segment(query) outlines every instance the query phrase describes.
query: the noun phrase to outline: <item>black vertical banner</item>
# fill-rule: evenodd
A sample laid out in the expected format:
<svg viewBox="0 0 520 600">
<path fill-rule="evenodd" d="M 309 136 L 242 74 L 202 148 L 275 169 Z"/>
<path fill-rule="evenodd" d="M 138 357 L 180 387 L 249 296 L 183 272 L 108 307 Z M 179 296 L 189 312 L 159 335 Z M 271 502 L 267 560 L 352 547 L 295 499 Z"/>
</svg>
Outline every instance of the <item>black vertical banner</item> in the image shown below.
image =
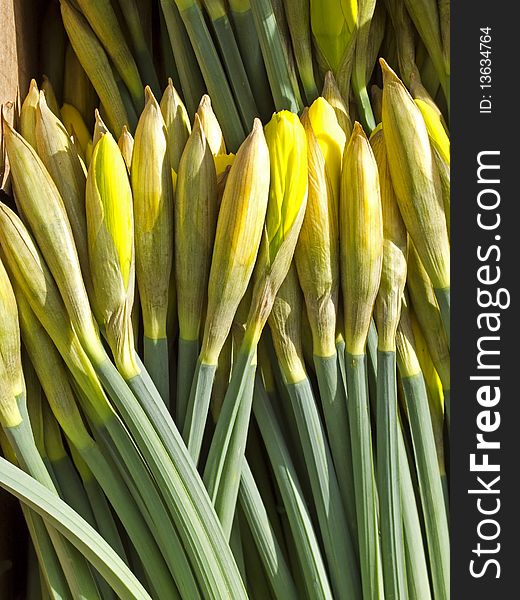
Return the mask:
<svg viewBox="0 0 520 600">
<path fill-rule="evenodd" d="M 512 12 L 514 3 L 484 0 L 461 1 L 451 3 L 451 153 L 452 309 L 451 360 L 452 370 L 451 417 L 451 474 L 452 600 L 520 598 L 517 582 L 520 571 L 520 387 L 516 378 L 520 375 L 520 331 L 515 283 L 520 272 L 520 233 L 518 213 L 520 206 L 520 168 L 519 105 L 517 91 L 519 30 Z"/>
</svg>

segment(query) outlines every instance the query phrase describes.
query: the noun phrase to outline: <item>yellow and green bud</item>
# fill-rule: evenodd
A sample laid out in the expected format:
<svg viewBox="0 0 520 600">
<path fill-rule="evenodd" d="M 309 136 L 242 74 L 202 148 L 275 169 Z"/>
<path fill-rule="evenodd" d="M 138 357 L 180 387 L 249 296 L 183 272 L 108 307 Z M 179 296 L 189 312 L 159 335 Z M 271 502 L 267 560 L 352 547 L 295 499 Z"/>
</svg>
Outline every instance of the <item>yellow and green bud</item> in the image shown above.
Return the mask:
<svg viewBox="0 0 520 600">
<path fill-rule="evenodd" d="M 301 287 L 303 291 L 312 332 L 314 354 L 318 356 L 330 356 L 335 353 L 336 319 L 339 285 L 339 189 L 342 154 L 334 144 L 328 144 L 326 139 L 334 141 L 326 120 L 312 123 L 310 117 L 310 111 L 305 111 L 301 118 L 307 138 L 308 175 L 309 185 L 306 211 L 295 252 L 295 260 Z M 335 193 L 330 173 L 336 167 L 337 184 Z M 323 146 L 328 157 L 332 159 L 332 169 L 328 169 Z M 322 139 L 320 145 L 317 131 Z M 335 121 L 335 126 L 344 134 Z"/>
<path fill-rule="evenodd" d="M 24 391 L 23 375 L 22 370 L 21 356 L 20 333 L 18 319 L 18 313 L 16 301 L 10 280 L 1 259 L 0 261 L 0 359 L 3 363 L 4 373 L 2 377 L 6 385 L 10 395 L 14 398 Z"/>
<path fill-rule="evenodd" d="M 371 138 L 371 144 L 378 167 L 381 197 L 383 224 L 383 258 L 380 285 L 375 305 L 374 316 L 378 333 L 378 349 L 384 352 L 395 352 L 395 337 L 400 315 L 402 296 L 406 282 L 408 246 L 407 232 L 400 213 L 392 184 L 385 147 L 383 129 L 379 129 Z"/>
<path fill-rule="evenodd" d="M 322 97 L 333 107 L 337 120 L 345 135 L 349 140 L 352 132 L 352 123 L 346 101 L 343 98 L 331 71 L 327 71 L 322 92 Z"/>
<path fill-rule="evenodd" d="M 178 168 L 175 208 L 175 259 L 179 325 L 180 337 L 185 340 L 198 340 L 203 308 L 207 290 L 218 211 L 217 202 L 217 185 L 215 167 L 212 154 L 198 116 L 195 115 L 194 127 L 184 149 Z"/>
<path fill-rule="evenodd" d="M 208 95 L 204 95 L 201 100 L 196 114 L 198 115 L 207 140 L 210 147 L 211 151 L 214 156 L 227 153 L 226 147 L 222 131 L 219 123 L 211 105 L 211 100 Z"/>
<path fill-rule="evenodd" d="M 95 147 L 87 176 L 86 197 L 86 214 L 88 237 L 88 248 L 92 274 L 96 312 L 100 315 L 107 332 L 107 337 L 119 369 L 129 378 L 139 372 L 135 362 L 133 333 L 131 322 L 135 275 L 134 252 L 134 230 L 132 194 L 125 163 L 116 142 L 110 133 L 104 133 Z"/>
<path fill-rule="evenodd" d="M 409 234 L 436 289 L 445 289 L 450 287 L 449 243 L 439 174 L 433 156 L 427 129 L 422 114 L 403 84 L 385 62 L 381 59 L 384 83 L 383 96 L 383 118 L 384 136 L 390 171 L 401 214 Z"/>
<path fill-rule="evenodd" d="M 171 169 L 167 145 L 167 134 L 160 108 L 150 89 L 146 87 L 146 104 L 139 120 L 135 135 L 131 169 L 131 178 L 134 206 L 136 272 L 142 309 L 145 336 L 151 340 L 166 339 L 166 323 L 168 308 L 169 281 L 173 263 L 173 198 Z"/>
<path fill-rule="evenodd" d="M 62 121 L 66 128 L 69 134 L 69 136 L 73 138 L 80 152 L 81 157 L 85 162 L 87 155 L 88 146 L 92 144 L 92 139 L 83 118 L 77 109 L 72 105 L 65 103 L 61 108 L 61 115 Z"/>
<path fill-rule="evenodd" d="M 360 124 L 356 122 L 343 159 L 340 204 L 340 227 L 341 273 L 344 307 L 346 351 L 352 355 L 360 355 L 365 353 L 365 346 L 375 301 L 379 287 L 381 274 L 383 253 L 383 231 L 381 197 L 377 164 L 368 140 Z"/>
<path fill-rule="evenodd" d="M 401 377 L 407 378 L 412 377 L 421 373 L 421 369 L 417 354 L 411 321 L 409 306 L 409 300 L 406 293 L 402 297 L 402 302 L 400 318 L 396 333 L 397 363 Z"/>
<path fill-rule="evenodd" d="M 247 288 L 255 263 L 263 230 L 268 200 L 270 172 L 269 167 L 269 153 L 260 120 L 255 119 L 252 131 L 240 147 L 228 175 L 219 213 L 209 280 L 207 313 L 201 357 L 203 363 L 216 365 L 221 350 L 230 330 L 236 310 Z"/>
<path fill-rule="evenodd" d="M 170 159 L 171 168 L 176 172 L 178 172 L 180 160 L 191 131 L 191 127 L 187 111 L 183 103 L 170 78 L 167 86 L 160 103 L 161 112 L 165 123 L 167 134 L 167 141 Z"/>
<path fill-rule="evenodd" d="M 134 139 L 125 124 L 118 142 L 118 146 L 127 168 L 128 173 L 130 173 L 133 151 Z"/>
<path fill-rule="evenodd" d="M 20 132 L 27 142 L 34 148 L 36 148 L 36 136 L 35 132 L 36 120 L 36 112 L 39 99 L 39 90 L 36 82 L 33 78 L 30 83 L 28 94 L 23 101 L 20 113 Z"/>
<path fill-rule="evenodd" d="M 41 87 L 41 91 L 44 92 L 47 105 L 56 117 L 60 118 L 61 114 L 54 90 L 51 82 L 46 75 L 43 75 L 43 79 Z"/>
</svg>

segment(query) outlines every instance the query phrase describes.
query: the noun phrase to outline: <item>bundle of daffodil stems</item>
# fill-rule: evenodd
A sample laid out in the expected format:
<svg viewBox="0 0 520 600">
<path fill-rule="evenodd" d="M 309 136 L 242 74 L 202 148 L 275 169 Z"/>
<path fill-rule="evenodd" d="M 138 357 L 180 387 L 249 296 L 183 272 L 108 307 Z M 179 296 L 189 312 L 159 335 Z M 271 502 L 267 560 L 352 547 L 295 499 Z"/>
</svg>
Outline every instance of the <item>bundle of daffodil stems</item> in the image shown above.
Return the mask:
<svg viewBox="0 0 520 600">
<path fill-rule="evenodd" d="M 450 395 L 449 88 L 449 2 L 427 1 L 163 0 L 159 2 L 62 0 L 49 3 L 42 25 L 42 85 L 33 80 L 21 106 L 2 108 L 2 139 L 10 171 L 10 191 L 0 193 L 0 486 L 19 499 L 28 534 L 25 597 L 42 599 L 235 599 L 448 600 L 450 587 L 449 496 L 447 481 Z"/>
</svg>

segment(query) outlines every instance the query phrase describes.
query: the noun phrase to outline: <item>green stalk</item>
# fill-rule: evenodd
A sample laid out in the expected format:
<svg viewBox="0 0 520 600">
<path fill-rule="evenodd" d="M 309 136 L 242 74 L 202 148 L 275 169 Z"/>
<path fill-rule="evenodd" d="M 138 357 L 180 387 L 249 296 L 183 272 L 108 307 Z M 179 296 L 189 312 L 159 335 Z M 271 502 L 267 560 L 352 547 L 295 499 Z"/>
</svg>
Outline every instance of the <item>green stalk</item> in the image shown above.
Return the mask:
<svg viewBox="0 0 520 600">
<path fill-rule="evenodd" d="M 65 503 L 43 485 L 4 459 L 0 457 L 0 485 L 9 491 L 46 520 L 51 530 L 55 528 L 73 546 L 87 558 L 120 597 L 130 600 L 151 600 L 149 596 L 136 578 L 105 541 L 76 513 Z M 75 597 L 91 600 L 97 596 L 97 591 L 94 596 L 89 592 L 86 596 L 79 595 Z"/>
<path fill-rule="evenodd" d="M 258 110 L 251 89 L 242 59 L 232 27 L 227 14 L 223 14 L 214 18 L 209 10 L 212 24 L 217 41 L 230 84 L 236 100 L 238 110 L 241 116 L 245 132 L 251 129 L 254 118 L 258 115 Z"/>
<path fill-rule="evenodd" d="M 298 89 L 294 87 L 291 79 L 289 67 L 286 60 L 282 36 L 277 24 L 272 5 L 270 0 L 251 0 L 251 7 L 270 86 L 276 110 L 286 109 L 298 113 L 304 107 Z"/>
<path fill-rule="evenodd" d="M 422 373 L 420 372 L 414 375 L 402 377 L 402 382 L 410 425 L 422 507 L 435 599 L 449 598 L 450 565 L 449 567 L 450 547 L 448 524 L 431 420 L 426 389 Z"/>
<path fill-rule="evenodd" d="M 404 543 L 408 596 L 409 600 L 431 600 L 431 594 L 427 562 L 418 509 L 405 446 L 401 427 L 399 424 L 397 439 L 398 444 L 399 480 L 402 508 Z"/>
<path fill-rule="evenodd" d="M 100 598 L 96 584 L 85 560 L 79 553 L 62 538 L 52 526 L 46 524 L 50 538 L 57 554 L 73 596 L 87 600 Z M 16 454 L 18 463 L 38 482 L 45 487 L 59 500 L 54 484 L 36 448 L 28 420 L 24 419 L 18 426 L 5 428 L 4 430 Z"/>
<path fill-rule="evenodd" d="M 359 552 L 363 590 L 363 597 L 369 600 L 383 597 L 380 585 L 381 571 L 378 527 L 377 502 L 377 493 L 374 477 L 374 463 L 372 453 L 372 442 L 370 416 L 367 394 L 367 362 L 366 355 L 353 355 L 346 351 L 346 369 L 352 451 L 359 546 Z"/>
<path fill-rule="evenodd" d="M 364 127 L 368 133 L 372 132 L 376 125 L 367 89 L 367 69 L 368 49 L 370 29 L 376 3 L 376 0 L 364 0 L 359 3 L 359 8 L 356 43 L 353 69 L 352 74 L 352 86 L 357 101 L 360 117 Z"/>
<path fill-rule="evenodd" d="M 328 579 L 327 571 L 322 557 L 320 547 L 314 531 L 312 523 L 302 491 L 280 427 L 261 381 L 257 375 L 255 383 L 253 410 L 265 444 L 283 502 L 295 544 L 295 549 L 300 563 L 308 597 L 332 600 L 333 596 Z"/>
<path fill-rule="evenodd" d="M 448 345 L 450 342 L 450 288 L 443 289 L 435 289 L 435 295 L 437 299 L 439 306 L 443 323 L 448 340 Z"/>
<path fill-rule="evenodd" d="M 245 137 L 245 132 L 226 76 L 200 7 L 197 2 L 176 0 L 177 5 L 192 45 L 217 117 L 223 131 L 227 146 L 235 153 Z"/>
<path fill-rule="evenodd" d="M 240 506 L 247 522 L 274 595 L 274 597 L 286 600 L 296 600 L 298 595 L 284 555 L 271 524 L 261 495 L 247 461 L 245 459 L 242 468 L 239 495 Z"/>
<path fill-rule="evenodd" d="M 242 540 L 242 536 L 241 527 L 238 518 L 238 514 L 236 514 L 232 525 L 229 544 L 234 556 L 239 570 L 243 580 L 245 583 L 247 580 L 244 552 Z"/>
<path fill-rule="evenodd" d="M 174 0 L 161 0 L 161 6 L 179 75 L 179 78 L 186 106 L 190 117 L 193 118 L 201 98 L 206 90 L 203 78 L 195 54 L 191 45 L 178 9 Z"/>
<path fill-rule="evenodd" d="M 163 11 L 161 9 L 159 12 L 160 39 L 162 68 L 160 75 L 161 81 L 168 81 L 168 79 L 172 79 L 174 85 L 177 90 L 182 93 L 180 78 L 170 40 L 167 26 Z"/>
<path fill-rule="evenodd" d="M 199 345 L 198 340 L 185 340 L 179 337 L 178 350 L 177 388 L 176 417 L 176 423 L 180 431 L 183 431 L 190 394 L 191 386 L 197 366 L 197 360 L 199 352 Z"/>
<path fill-rule="evenodd" d="M 296 419 L 300 439 L 302 444 L 306 467 L 309 474 L 312 493 L 329 568 L 331 572 L 331 581 L 335 595 L 340 598 L 361 598 L 361 587 L 358 571 L 357 561 L 347 523 L 337 480 L 326 436 L 322 426 L 310 383 L 307 378 L 302 381 L 286 385 Z"/>
<path fill-rule="evenodd" d="M 400 490 L 399 485 L 397 399 L 396 368 L 396 352 L 378 350 L 377 392 L 377 476 L 379 496 L 381 536 L 381 553 L 383 566 L 385 597 L 406 600 L 408 596 L 407 592 Z"/>
<path fill-rule="evenodd" d="M 162 441 L 143 410 L 113 364 L 107 358 L 94 367 L 114 403 L 121 414 L 161 491 L 167 507 L 179 529 L 179 534 L 182 539 L 203 593 L 220 596 L 230 593 L 242 598 L 245 593 L 237 567 L 200 479 L 184 445 L 171 419 L 155 424 L 165 428 L 170 435 L 170 455 L 166 450 Z"/>
<path fill-rule="evenodd" d="M 240 479 L 236 474 L 241 472 L 242 467 L 252 402 L 254 379 L 257 364 L 251 365 L 257 345 L 244 342 L 232 371 L 231 379 L 219 415 L 208 456 L 203 479 L 220 521 L 225 535 L 229 536 L 237 499 Z"/>
<path fill-rule="evenodd" d="M 203 363 L 197 360 L 195 372 L 189 398 L 186 415 L 182 430 L 182 434 L 190 455 L 196 465 L 199 459 L 206 422 L 206 415 L 208 414 L 211 397 L 211 392 L 216 372 L 217 366 Z"/>
<path fill-rule="evenodd" d="M 118 554 L 126 564 L 129 564 L 123 544 L 108 502 L 101 486 L 94 476 L 94 475 L 73 445 L 69 446 L 75 466 L 80 475 L 86 495 L 92 510 L 97 528 L 102 536 Z"/>
<path fill-rule="evenodd" d="M 274 109 L 273 102 L 258 36 L 249 0 L 230 0 L 230 12 L 237 38 L 237 42 L 250 85 L 263 123 L 268 121 Z"/>
<path fill-rule="evenodd" d="M 333 356 L 325 357 L 314 355 L 314 362 L 330 448 L 339 487 L 352 539 L 357 542 L 357 530 L 351 446 L 347 406 L 346 387 L 341 380 L 340 365 L 340 359 L 337 352 Z"/>
<path fill-rule="evenodd" d="M 129 31 L 134 53 L 133 54 L 144 86 L 149 85 L 157 98 L 161 91 L 158 79 L 153 62 L 153 58 L 145 38 L 138 7 L 136 0 L 119 0 L 122 13 Z"/>
<path fill-rule="evenodd" d="M 268 599 L 272 598 L 271 590 L 269 586 L 268 579 L 251 532 L 241 511 L 238 514 L 240 520 L 241 532 L 243 543 L 248 549 L 245 559 L 246 578 L 249 597 L 254 598 L 264 598 Z"/>
<path fill-rule="evenodd" d="M 31 540 L 37 555 L 41 571 L 42 577 L 48 590 L 52 600 L 72 600 L 72 595 L 62 569 L 57 555 L 44 522 L 41 517 L 22 504 L 21 505 L 25 520 L 27 524 Z"/>
<path fill-rule="evenodd" d="M 146 369 L 157 389 L 166 406 L 170 409 L 170 394 L 169 371 L 168 342 L 167 338 L 153 339 L 143 336 L 144 350 L 144 364 Z"/>
</svg>

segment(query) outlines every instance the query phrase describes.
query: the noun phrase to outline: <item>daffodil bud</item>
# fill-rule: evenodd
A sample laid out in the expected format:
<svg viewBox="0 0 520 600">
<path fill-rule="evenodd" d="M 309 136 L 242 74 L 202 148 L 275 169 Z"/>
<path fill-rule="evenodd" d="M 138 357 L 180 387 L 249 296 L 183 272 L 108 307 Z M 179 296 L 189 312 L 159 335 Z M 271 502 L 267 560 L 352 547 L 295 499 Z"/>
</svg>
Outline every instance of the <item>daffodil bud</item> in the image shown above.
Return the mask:
<svg viewBox="0 0 520 600">
<path fill-rule="evenodd" d="M 409 234 L 430 277 L 435 288 L 442 290 L 450 287 L 449 244 L 439 176 L 433 157 L 426 125 L 419 109 L 404 86 L 387 64 L 381 59 L 384 80 L 383 99 L 383 127 L 389 167 L 401 214 Z"/>
<path fill-rule="evenodd" d="M 207 140 L 213 155 L 226 154 L 226 147 L 222 131 L 219 123 L 211 105 L 211 100 L 208 95 L 204 95 L 201 100 L 196 114 L 198 115 Z"/>
<path fill-rule="evenodd" d="M 191 127 L 187 111 L 178 93 L 175 89 L 170 77 L 167 86 L 160 102 L 161 112 L 165 123 L 167 134 L 167 142 L 170 159 L 171 168 L 178 172 L 180 160 L 185 146 L 191 131 Z"/>
<path fill-rule="evenodd" d="M 352 355 L 364 355 L 367 336 L 375 300 L 379 288 L 382 264 L 383 248 L 383 231 L 381 199 L 377 164 L 367 138 L 359 123 L 355 123 L 352 135 L 344 154 L 343 163 L 340 202 L 340 227 L 341 269 L 345 322 L 345 340 L 347 352 Z"/>
<path fill-rule="evenodd" d="M 247 288 L 255 263 L 264 226 L 269 190 L 269 153 L 260 120 L 255 119 L 252 131 L 240 147 L 229 172 L 219 213 L 209 280 L 207 314 L 201 354 L 201 363 L 216 365 L 220 352 L 230 330 L 236 310 Z"/>
<path fill-rule="evenodd" d="M 34 150 L 21 136 L 4 123 L 4 138 L 10 163 L 16 197 L 31 230 L 40 248 L 44 250 L 45 261 L 55 280 L 75 329 L 85 348 L 92 358 L 101 358 L 104 354 L 87 295 L 69 220 L 61 197 L 50 175 Z"/>
<path fill-rule="evenodd" d="M 18 407 L 18 404 L 8 383 L 8 370 L 4 362 L 3 356 L 0 353 L 0 425 L 4 428 L 9 428 L 18 426 L 22 421 L 22 416 Z"/>
<path fill-rule="evenodd" d="M 421 262 L 413 245 L 410 249 L 408 260 L 408 271 L 407 286 L 410 296 L 410 300 L 424 336 L 426 340 L 430 354 L 443 385 L 443 389 L 450 389 L 450 352 L 448 340 L 443 325 L 439 308 L 431 282 Z"/>
<path fill-rule="evenodd" d="M 213 157 L 197 114 L 195 116 L 194 126 L 179 163 L 175 207 L 175 258 L 180 338 L 187 340 L 197 340 L 208 283 L 217 218 L 217 186 L 215 168 Z"/>
<path fill-rule="evenodd" d="M 92 152 L 95 147 L 101 138 L 104 134 L 108 133 L 108 129 L 104 122 L 98 109 L 95 109 L 94 113 L 95 117 L 94 130 L 92 140 Z"/>
<path fill-rule="evenodd" d="M 291 384 L 303 381 L 306 377 L 301 340 L 303 299 L 295 267 L 291 266 L 275 298 L 268 320 L 274 346 L 279 365 L 286 383 Z"/>
<path fill-rule="evenodd" d="M 319 133 L 322 140 L 334 142 L 332 131 L 328 129 L 326 120 L 320 127 L 315 118 L 316 131 L 311 122 L 309 110 L 302 115 L 302 121 L 307 137 L 307 150 L 309 187 L 306 211 L 295 253 L 295 260 L 301 285 L 304 295 L 312 333 L 314 354 L 318 356 L 330 356 L 335 353 L 336 317 L 339 286 L 339 224 L 338 220 L 339 202 L 339 189 L 342 152 L 332 143 L 332 150 L 338 150 L 327 153 L 337 170 L 337 185 L 335 194 L 323 150 L 315 133 Z M 331 145 L 325 143 L 325 152 L 331 149 Z M 344 136 L 336 121 L 335 125 Z M 324 100 L 325 105 L 334 112 Z"/>
<path fill-rule="evenodd" d="M 166 320 L 167 316 L 169 283 L 173 260 L 173 199 L 171 170 L 167 147 L 167 134 L 160 108 L 150 89 L 146 87 L 146 104 L 136 129 L 131 170 L 131 178 L 134 201 L 136 272 L 143 315 L 144 332 L 146 337 L 153 340 L 166 338 Z"/>
<path fill-rule="evenodd" d="M 118 142 L 118 146 L 120 150 L 126 165 L 128 172 L 130 172 L 132 160 L 134 141 L 133 137 L 125 125 L 119 138 Z"/>
<path fill-rule="evenodd" d="M 395 336 L 400 314 L 402 296 L 406 282 L 407 264 L 407 233 L 399 209 L 393 188 L 387 160 L 383 129 L 379 129 L 376 134 L 372 136 L 370 140 L 378 168 L 381 196 L 383 224 L 383 259 L 380 285 L 376 301 L 374 315 L 378 332 L 378 349 L 384 352 L 395 352 Z"/>
<path fill-rule="evenodd" d="M 57 101 L 53 86 L 51 82 L 46 75 L 43 75 L 43 79 L 41 87 L 41 91 L 44 92 L 47 105 L 56 117 L 60 118 L 60 114 L 59 105 Z"/>
<path fill-rule="evenodd" d="M 0 259 L 0 358 L 3 362 L 4 373 L 3 378 L 8 389 L 13 398 L 22 393 L 24 389 L 21 359 L 20 334 L 18 320 L 18 314 L 16 300 L 13 291 L 12 286 L 2 261 Z"/>
<path fill-rule="evenodd" d="M 349 140 L 352 132 L 352 123 L 346 102 L 343 98 L 331 71 L 327 71 L 322 92 L 322 97 L 333 107 L 337 120 L 345 135 Z"/>
<path fill-rule="evenodd" d="M 101 137 L 94 150 L 87 177 L 86 196 L 86 211 L 88 238 L 88 247 L 93 281 L 95 310 L 101 316 L 118 368 L 129 378 L 139 372 L 134 360 L 134 343 L 131 322 L 131 313 L 133 301 L 135 270 L 134 259 L 134 232 L 132 195 L 125 164 L 115 140 L 110 133 L 105 133 Z"/>
<path fill-rule="evenodd" d="M 449 166 L 450 163 L 450 141 L 442 122 L 440 115 L 431 106 L 431 105 L 420 99 L 416 99 L 415 102 L 421 112 L 431 141 L 434 146 Z"/>
<path fill-rule="evenodd" d="M 36 113 L 36 150 L 57 188 L 62 199 L 71 227 L 86 288 L 90 298 L 92 290 L 91 277 L 88 256 L 85 211 L 85 190 L 86 174 L 81 160 L 78 155 L 76 146 L 72 141 L 63 124 L 52 112 L 47 105 L 44 95 L 41 93 Z"/>
<path fill-rule="evenodd" d="M 34 148 L 36 148 L 35 126 L 36 124 L 36 111 L 39 99 L 39 90 L 36 82 L 33 78 L 30 83 L 28 94 L 23 101 L 20 113 L 20 132 L 27 142 Z"/>
<path fill-rule="evenodd" d="M 351 0 L 311 0 L 310 5 L 310 14 L 311 28 L 320 57 L 330 70 L 336 73 L 341 65 L 347 48 L 356 27 L 358 8 L 358 0 Z"/>
<path fill-rule="evenodd" d="M 80 150 L 81 157 L 85 162 L 89 144 L 92 144 L 92 139 L 88 129 L 79 111 L 72 105 L 65 103 L 61 108 L 61 114 L 62 120 L 69 134 L 74 140 Z"/>
<path fill-rule="evenodd" d="M 417 355 L 411 321 L 409 307 L 409 299 L 405 293 L 402 300 L 401 313 L 400 318 L 396 333 L 397 363 L 401 377 L 410 377 L 417 375 L 421 372 L 420 364 Z"/>
</svg>

